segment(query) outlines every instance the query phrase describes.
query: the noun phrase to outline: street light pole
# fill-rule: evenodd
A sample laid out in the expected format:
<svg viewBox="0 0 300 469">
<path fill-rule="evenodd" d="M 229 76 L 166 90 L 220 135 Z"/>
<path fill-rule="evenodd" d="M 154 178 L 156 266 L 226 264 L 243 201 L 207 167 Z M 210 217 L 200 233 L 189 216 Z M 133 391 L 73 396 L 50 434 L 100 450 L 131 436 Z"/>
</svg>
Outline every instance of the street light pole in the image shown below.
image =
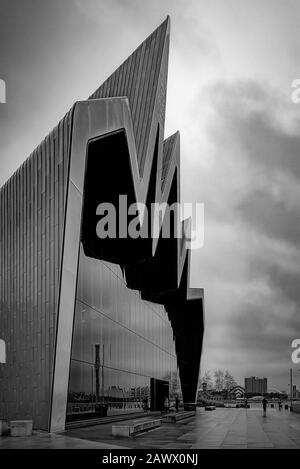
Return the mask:
<svg viewBox="0 0 300 469">
<path fill-rule="evenodd" d="M 290 386 L 291 396 L 291 400 L 290 411 L 294 410 L 293 409 L 293 372 L 291 367 L 290 370 Z"/>
</svg>

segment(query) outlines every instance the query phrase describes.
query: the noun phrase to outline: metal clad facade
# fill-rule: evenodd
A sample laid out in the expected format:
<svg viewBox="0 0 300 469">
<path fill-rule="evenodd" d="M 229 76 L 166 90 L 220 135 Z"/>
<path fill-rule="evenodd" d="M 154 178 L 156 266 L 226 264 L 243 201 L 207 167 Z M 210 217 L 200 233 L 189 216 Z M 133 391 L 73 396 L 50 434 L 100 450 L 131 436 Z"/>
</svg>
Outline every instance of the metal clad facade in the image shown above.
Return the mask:
<svg viewBox="0 0 300 469">
<path fill-rule="evenodd" d="M 145 200 L 149 192 L 155 201 L 161 198 L 161 186 L 166 186 L 164 196 L 178 179 L 174 166 L 178 169 L 176 135 L 172 136 L 162 146 L 166 92 L 169 28 L 167 19 L 91 97 L 91 101 L 76 104 L 3 187 L 0 192 L 0 336 L 7 344 L 7 363 L 0 367 L 0 417 L 10 419 L 32 419 L 36 428 L 47 430 L 58 431 L 64 429 L 67 402 L 69 371 L 78 265 L 77 258 L 80 241 L 80 227 L 86 153 L 88 140 L 125 127 L 130 150 L 131 175 Z M 131 279 L 129 287 L 143 292 L 142 298 L 149 302 L 153 300 L 169 306 L 168 313 L 174 330 L 180 330 L 181 324 L 177 319 L 182 311 L 197 311 L 188 301 L 189 289 L 188 274 L 189 254 L 185 249 L 179 254 L 176 247 L 174 251 L 175 264 L 186 258 L 184 274 L 176 276 L 171 290 L 169 283 L 164 290 L 165 272 L 170 272 L 163 256 L 157 256 L 155 261 L 146 257 L 151 266 L 138 264 L 132 275 L 129 269 L 125 270 L 126 279 Z M 181 371 L 188 399 L 192 399 L 188 375 L 192 376 L 192 389 L 197 383 L 201 351 L 198 346 L 196 359 L 188 355 L 192 372 Z M 197 289 L 199 316 L 195 317 L 195 330 L 203 335 L 203 315 L 202 298 Z M 176 343 L 181 355 L 177 353 L 179 362 L 186 363 L 185 349 Z M 93 99 L 127 96 L 129 103 L 124 99 L 102 101 Z M 135 304 L 133 324 L 138 318 L 140 307 Z M 199 343 L 199 336 L 188 335 L 191 343 Z M 108 287 L 97 277 L 103 295 Z M 132 360 L 142 356 L 137 349 L 132 352 Z M 135 288 L 134 276 L 144 280 Z M 102 175 L 109 182 L 104 164 Z M 111 297 L 118 293 L 114 287 Z M 139 267 L 146 276 L 139 275 Z M 117 351 L 121 341 L 116 340 Z M 145 314 L 145 324 L 150 321 Z M 129 340 L 123 340 L 125 348 Z M 113 315 L 116 308 L 108 311 Z M 95 309 L 92 298 L 90 306 Z"/>
<path fill-rule="evenodd" d="M 0 414 L 2 418 L 17 419 L 33 419 L 35 428 L 48 430 L 49 420 L 56 326 L 59 293 L 65 212 L 65 202 L 69 163 L 70 136 L 73 112 L 73 107 L 0 190 L 0 317 L 1 323 L 0 336 L 7 344 L 7 366 L 0 366 Z M 90 98 L 98 98 L 127 96 L 130 101 L 140 174 L 143 172 L 157 90 L 161 61 L 168 21 L 159 26 Z"/>
<path fill-rule="evenodd" d="M 161 179 L 162 189 L 163 191 L 167 177 L 170 164 L 172 157 L 172 153 L 174 144 L 176 140 L 177 134 L 178 133 L 175 133 L 165 140 L 163 146 L 163 151 L 162 170 Z"/>
<path fill-rule="evenodd" d="M 58 295 L 65 205 L 65 195 L 68 167 L 68 159 L 72 109 L 53 131 L 44 140 L 19 169 L 7 182 L 0 191 L 0 305 L 1 325 L 0 336 L 7 344 L 7 364 L 0 367 L 0 415 L 4 418 L 9 415 L 10 419 L 33 419 L 35 427 L 48 430 L 48 421 L 54 347 L 57 304 Z"/>
</svg>

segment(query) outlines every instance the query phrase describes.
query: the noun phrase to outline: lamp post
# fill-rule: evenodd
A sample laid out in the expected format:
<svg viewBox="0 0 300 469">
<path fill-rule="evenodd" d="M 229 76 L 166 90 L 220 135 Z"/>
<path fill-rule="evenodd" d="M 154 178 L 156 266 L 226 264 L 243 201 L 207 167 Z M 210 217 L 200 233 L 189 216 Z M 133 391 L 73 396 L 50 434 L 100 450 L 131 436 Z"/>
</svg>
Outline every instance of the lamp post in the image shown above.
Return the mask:
<svg viewBox="0 0 300 469">
<path fill-rule="evenodd" d="M 291 398 L 290 411 L 293 411 L 293 371 L 291 367 L 290 370 L 290 384 Z"/>
<path fill-rule="evenodd" d="M 0 363 L 5 364 L 6 362 L 6 345 L 4 340 L 2 339 L 0 339 Z"/>
</svg>

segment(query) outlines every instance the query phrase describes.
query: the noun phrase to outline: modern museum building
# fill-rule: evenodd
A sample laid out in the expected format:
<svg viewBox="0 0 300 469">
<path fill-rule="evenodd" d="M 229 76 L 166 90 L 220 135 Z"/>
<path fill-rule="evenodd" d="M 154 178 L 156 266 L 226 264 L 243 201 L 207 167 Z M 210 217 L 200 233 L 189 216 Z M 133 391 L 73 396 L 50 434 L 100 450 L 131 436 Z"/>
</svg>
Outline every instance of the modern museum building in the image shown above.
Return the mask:
<svg viewBox="0 0 300 469">
<path fill-rule="evenodd" d="M 5 357 L 0 364 L 0 418 L 11 420 L 32 419 L 34 428 L 53 432 L 61 431 L 77 423 L 81 425 L 106 417 L 162 410 L 166 397 L 172 402 L 178 396 L 187 409 L 196 402 L 204 323 L 204 298 L 202 289 L 190 288 L 190 252 L 183 239 L 171 234 L 167 237 L 162 236 L 163 224 L 171 221 L 163 218 L 160 236 L 126 236 L 120 222 L 120 201 L 148 207 L 156 203 L 172 204 L 180 201 L 180 138 L 178 132 L 164 140 L 164 130 L 170 26 L 168 17 L 101 86 L 85 101 L 76 102 L 65 116 L 0 190 L 0 338 L 5 347 Z M 101 216 L 98 206 L 105 203 L 116 207 L 116 235 L 99 238 L 97 229 Z M 142 232 L 147 217 L 139 217 L 138 229 Z M 128 223 L 133 220 L 133 214 L 128 212 Z M 179 221 L 187 228 L 189 220 Z M 174 226 L 179 222 L 174 215 L 172 222 Z"/>
</svg>

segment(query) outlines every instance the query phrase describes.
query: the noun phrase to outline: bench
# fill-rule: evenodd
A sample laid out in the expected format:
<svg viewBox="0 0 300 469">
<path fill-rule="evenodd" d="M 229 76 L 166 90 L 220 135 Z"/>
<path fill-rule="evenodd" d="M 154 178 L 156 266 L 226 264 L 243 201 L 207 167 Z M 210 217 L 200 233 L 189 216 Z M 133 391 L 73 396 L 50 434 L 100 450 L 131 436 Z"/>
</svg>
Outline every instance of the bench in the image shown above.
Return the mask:
<svg viewBox="0 0 300 469">
<path fill-rule="evenodd" d="M 142 432 L 148 431 L 161 426 L 161 419 L 155 419 L 151 420 L 147 420 L 142 422 L 135 422 L 133 421 L 126 423 L 117 424 L 112 426 L 112 435 L 115 436 L 128 437 L 132 437 Z"/>
<path fill-rule="evenodd" d="M 300 413 L 300 404 L 298 403 L 296 403 L 292 405 L 292 411 L 298 413 Z"/>
<path fill-rule="evenodd" d="M 205 411 L 212 411 L 216 409 L 216 406 L 212 405 L 207 405 L 209 406 L 205 406 Z"/>
<path fill-rule="evenodd" d="M 170 413 L 166 415 L 163 417 L 163 421 L 167 423 L 175 423 L 178 421 L 189 418 L 195 416 L 196 412 L 194 411 L 184 411 L 182 412 L 174 413 Z"/>
<path fill-rule="evenodd" d="M 10 435 L 14 437 L 30 436 L 32 434 L 33 422 L 32 420 L 16 420 L 10 422 Z"/>
</svg>

